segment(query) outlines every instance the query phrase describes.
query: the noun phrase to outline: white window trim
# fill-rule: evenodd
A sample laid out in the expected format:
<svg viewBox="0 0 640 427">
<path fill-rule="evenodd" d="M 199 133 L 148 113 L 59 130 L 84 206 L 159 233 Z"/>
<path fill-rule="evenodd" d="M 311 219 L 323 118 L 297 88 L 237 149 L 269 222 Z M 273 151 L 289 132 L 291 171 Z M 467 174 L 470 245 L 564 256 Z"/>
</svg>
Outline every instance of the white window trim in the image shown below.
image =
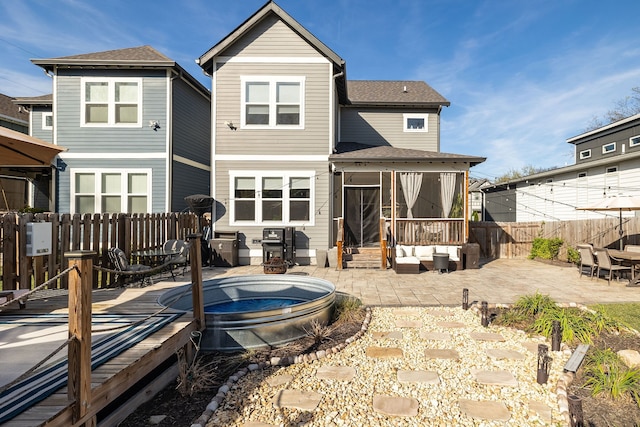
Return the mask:
<svg viewBox="0 0 640 427">
<path fill-rule="evenodd" d="M 53 112 L 42 112 L 42 118 L 41 116 L 42 124 L 42 130 L 52 130 L 53 128 L 53 126 L 47 126 L 46 123 L 46 119 L 47 117 L 51 117 L 53 120 Z"/>
<path fill-rule="evenodd" d="M 636 135 L 629 138 L 629 147 L 631 147 L 640 146 L 640 135 Z"/>
<path fill-rule="evenodd" d="M 591 149 L 588 149 L 580 151 L 579 156 L 580 159 L 582 160 L 586 159 L 591 158 Z"/>
<path fill-rule="evenodd" d="M 616 166 L 605 167 L 605 173 L 608 174 L 617 173 L 618 171 L 618 167 Z"/>
<path fill-rule="evenodd" d="M 229 171 L 229 187 L 230 201 L 229 203 L 230 225 L 239 226 L 311 226 L 315 225 L 315 171 L 239 171 Z M 286 206 L 286 209 L 283 208 L 283 219 L 281 222 L 275 221 L 262 221 L 262 200 L 261 193 L 262 179 L 266 177 L 278 177 L 283 179 L 283 190 L 288 190 L 291 177 L 300 177 L 309 178 L 310 185 L 309 210 L 309 221 L 291 221 L 289 210 L 290 203 L 289 191 L 283 191 L 282 200 L 283 207 Z M 255 221 L 235 221 L 235 177 L 245 177 L 254 178 L 256 185 L 254 201 L 255 201 Z"/>
<path fill-rule="evenodd" d="M 608 154 L 615 153 L 616 151 L 616 142 L 613 142 L 605 144 L 602 147 L 602 154 Z M 606 150 L 606 147 L 608 147 L 611 146 L 614 148 L 611 150 Z"/>
<path fill-rule="evenodd" d="M 403 132 L 411 132 L 428 133 L 428 125 L 429 113 L 422 114 L 410 113 L 403 113 Z M 424 119 L 424 129 L 412 129 L 408 128 L 408 119 Z"/>
<path fill-rule="evenodd" d="M 138 128 L 142 127 L 143 92 L 142 87 L 143 78 L 124 78 L 102 77 L 81 77 L 80 120 L 80 127 L 111 127 L 134 128 Z M 133 82 L 137 83 L 138 87 L 138 115 L 136 123 L 115 123 L 115 83 L 123 83 Z M 107 123 L 86 123 L 86 110 L 85 106 L 86 102 L 86 84 L 92 82 L 104 82 L 108 83 L 108 98 L 107 102 L 108 108 L 108 119 Z"/>
<path fill-rule="evenodd" d="M 152 169 L 147 168 L 143 169 L 114 169 L 72 168 L 70 171 L 70 212 L 76 213 L 76 192 L 75 190 L 76 174 L 87 173 L 94 173 L 96 176 L 94 192 L 95 199 L 94 202 L 94 212 L 102 213 L 101 206 L 102 200 L 101 179 L 97 179 L 104 173 L 119 173 L 122 175 L 127 175 L 131 173 L 143 173 L 147 174 L 147 212 L 151 214 L 152 204 Z M 121 183 L 121 212 L 127 212 L 128 196 L 127 185 L 129 180 L 123 179 Z"/>
<path fill-rule="evenodd" d="M 241 76 L 241 118 L 240 129 L 258 129 L 299 130 L 304 129 L 305 117 L 305 84 L 306 78 L 303 76 Z M 276 125 L 276 91 L 277 83 L 300 83 L 300 119 L 298 125 Z M 269 83 L 269 125 L 246 124 L 246 84 L 250 82 L 260 82 Z"/>
</svg>

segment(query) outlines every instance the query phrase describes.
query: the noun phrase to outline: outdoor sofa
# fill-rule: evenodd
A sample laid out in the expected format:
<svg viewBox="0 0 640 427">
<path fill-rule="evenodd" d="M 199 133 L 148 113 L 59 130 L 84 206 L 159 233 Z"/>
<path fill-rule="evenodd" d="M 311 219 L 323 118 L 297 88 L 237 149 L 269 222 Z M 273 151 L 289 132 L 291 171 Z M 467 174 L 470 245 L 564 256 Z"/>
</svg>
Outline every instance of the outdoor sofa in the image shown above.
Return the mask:
<svg viewBox="0 0 640 427">
<path fill-rule="evenodd" d="M 462 259 L 462 246 L 458 245 L 397 245 L 392 250 L 392 265 L 397 274 L 405 274 L 418 273 L 421 269 L 429 271 L 434 270 L 433 253 L 445 253 L 449 255 L 449 271 L 460 270 L 463 268 Z"/>
</svg>

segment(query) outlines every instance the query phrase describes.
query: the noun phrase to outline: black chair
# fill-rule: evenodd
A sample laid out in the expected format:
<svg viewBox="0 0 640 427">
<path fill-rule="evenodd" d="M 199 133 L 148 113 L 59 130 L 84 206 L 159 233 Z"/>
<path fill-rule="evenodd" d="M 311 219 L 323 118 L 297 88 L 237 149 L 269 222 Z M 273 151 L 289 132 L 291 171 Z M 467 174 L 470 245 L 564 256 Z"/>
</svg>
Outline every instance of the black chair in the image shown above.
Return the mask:
<svg viewBox="0 0 640 427">
<path fill-rule="evenodd" d="M 190 247 L 190 243 L 185 242 L 184 240 L 174 239 L 170 239 L 164 243 L 163 248 L 166 251 L 176 251 L 176 254 L 167 256 L 164 261 L 170 267 L 168 267 L 174 281 L 175 281 L 175 276 L 174 269 L 177 267 L 182 267 L 182 275 L 184 275 L 189 264 L 189 260 L 188 256 Z"/>
<path fill-rule="evenodd" d="M 108 256 L 115 270 L 119 272 L 115 276 L 115 280 L 118 281 L 122 277 L 126 278 L 130 277 L 134 279 L 140 279 L 140 285 L 143 286 L 146 280 L 149 279 L 149 284 L 154 284 L 151 277 L 152 273 L 152 270 L 150 266 L 139 264 L 130 264 L 124 252 L 117 247 L 108 249 Z"/>
</svg>

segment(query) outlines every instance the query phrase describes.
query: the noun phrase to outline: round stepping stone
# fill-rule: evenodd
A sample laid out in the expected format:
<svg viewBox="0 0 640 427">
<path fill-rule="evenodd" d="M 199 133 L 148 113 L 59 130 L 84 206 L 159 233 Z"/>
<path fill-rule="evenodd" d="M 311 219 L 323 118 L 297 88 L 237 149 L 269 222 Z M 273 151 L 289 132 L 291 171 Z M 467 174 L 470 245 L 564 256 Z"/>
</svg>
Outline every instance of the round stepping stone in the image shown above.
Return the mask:
<svg viewBox="0 0 640 427">
<path fill-rule="evenodd" d="M 505 339 L 502 335 L 497 333 L 483 332 L 472 332 L 470 335 L 472 339 L 476 340 L 477 341 L 486 341 L 501 342 L 505 341 Z"/>
<path fill-rule="evenodd" d="M 500 360 L 502 359 L 521 360 L 525 359 L 525 355 L 521 353 L 514 350 L 502 349 L 486 349 L 486 354 L 490 357 L 494 359 Z"/>
<path fill-rule="evenodd" d="M 432 359 L 459 359 L 459 354 L 456 350 L 452 349 L 425 349 L 425 357 Z"/>
<path fill-rule="evenodd" d="M 403 338 L 403 333 L 400 331 L 393 331 L 387 332 L 377 331 L 373 331 L 372 334 L 373 339 L 379 340 L 384 339 L 389 339 L 402 340 Z"/>
<path fill-rule="evenodd" d="M 321 401 L 322 395 L 312 391 L 290 390 L 286 389 L 278 392 L 274 397 L 272 401 L 273 404 L 276 409 L 285 408 L 292 408 L 307 411 L 311 411 L 315 410 Z"/>
<path fill-rule="evenodd" d="M 366 349 L 366 356 L 373 358 L 392 358 L 403 357 L 403 353 L 402 349 L 398 348 L 376 347 L 371 346 Z"/>
<path fill-rule="evenodd" d="M 419 320 L 400 319 L 395 321 L 395 323 L 396 327 L 403 328 L 419 328 L 423 326 L 423 322 Z"/>
<path fill-rule="evenodd" d="M 421 331 L 419 336 L 423 339 L 429 340 L 450 341 L 451 339 L 451 335 L 450 333 L 442 332 L 433 332 Z"/>
<path fill-rule="evenodd" d="M 376 412 L 392 416 L 416 416 L 418 412 L 419 403 L 417 399 L 411 398 L 387 396 L 375 395 L 373 398 L 373 407 Z"/>
<path fill-rule="evenodd" d="M 544 421 L 551 422 L 552 418 L 552 410 L 549 406 L 542 402 L 534 400 L 530 400 L 528 404 L 529 412 L 537 415 Z"/>
<path fill-rule="evenodd" d="M 284 375 L 280 375 L 267 378 L 266 382 L 269 386 L 273 387 L 277 387 L 285 384 L 293 380 L 293 376 L 288 374 L 282 374 Z"/>
<path fill-rule="evenodd" d="M 398 382 L 403 383 L 418 383 L 435 384 L 439 384 L 439 377 L 437 373 L 433 371 L 421 371 L 403 370 L 399 370 L 397 373 Z"/>
<path fill-rule="evenodd" d="M 443 321 L 441 322 L 437 322 L 437 326 L 445 328 L 462 328 L 466 327 L 466 324 L 461 322 L 447 321 Z"/>
<path fill-rule="evenodd" d="M 472 372 L 476 379 L 479 384 L 489 385 L 506 386 L 518 386 L 518 383 L 515 377 L 510 372 L 506 371 L 475 371 L 477 372 Z"/>
<path fill-rule="evenodd" d="M 511 415 L 504 403 L 491 401 L 477 401 L 465 399 L 459 399 L 458 402 L 460 409 L 463 413 L 472 418 L 490 420 L 508 421 L 511 417 Z"/>
<path fill-rule="evenodd" d="M 329 380 L 349 381 L 354 378 L 356 373 L 356 369 L 352 367 L 344 366 L 321 366 L 316 372 L 316 377 L 320 379 Z"/>
</svg>

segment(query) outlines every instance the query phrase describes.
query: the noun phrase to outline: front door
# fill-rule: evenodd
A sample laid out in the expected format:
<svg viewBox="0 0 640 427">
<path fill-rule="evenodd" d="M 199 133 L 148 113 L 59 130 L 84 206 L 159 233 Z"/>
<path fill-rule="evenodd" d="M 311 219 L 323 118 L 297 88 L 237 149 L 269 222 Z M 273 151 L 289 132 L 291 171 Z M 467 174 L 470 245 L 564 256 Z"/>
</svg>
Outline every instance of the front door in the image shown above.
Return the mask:
<svg viewBox="0 0 640 427">
<path fill-rule="evenodd" d="M 345 198 L 344 205 L 344 239 L 346 247 L 354 247 L 377 246 L 380 240 L 379 231 L 380 207 L 380 188 L 377 186 L 373 187 L 344 187 Z"/>
</svg>

